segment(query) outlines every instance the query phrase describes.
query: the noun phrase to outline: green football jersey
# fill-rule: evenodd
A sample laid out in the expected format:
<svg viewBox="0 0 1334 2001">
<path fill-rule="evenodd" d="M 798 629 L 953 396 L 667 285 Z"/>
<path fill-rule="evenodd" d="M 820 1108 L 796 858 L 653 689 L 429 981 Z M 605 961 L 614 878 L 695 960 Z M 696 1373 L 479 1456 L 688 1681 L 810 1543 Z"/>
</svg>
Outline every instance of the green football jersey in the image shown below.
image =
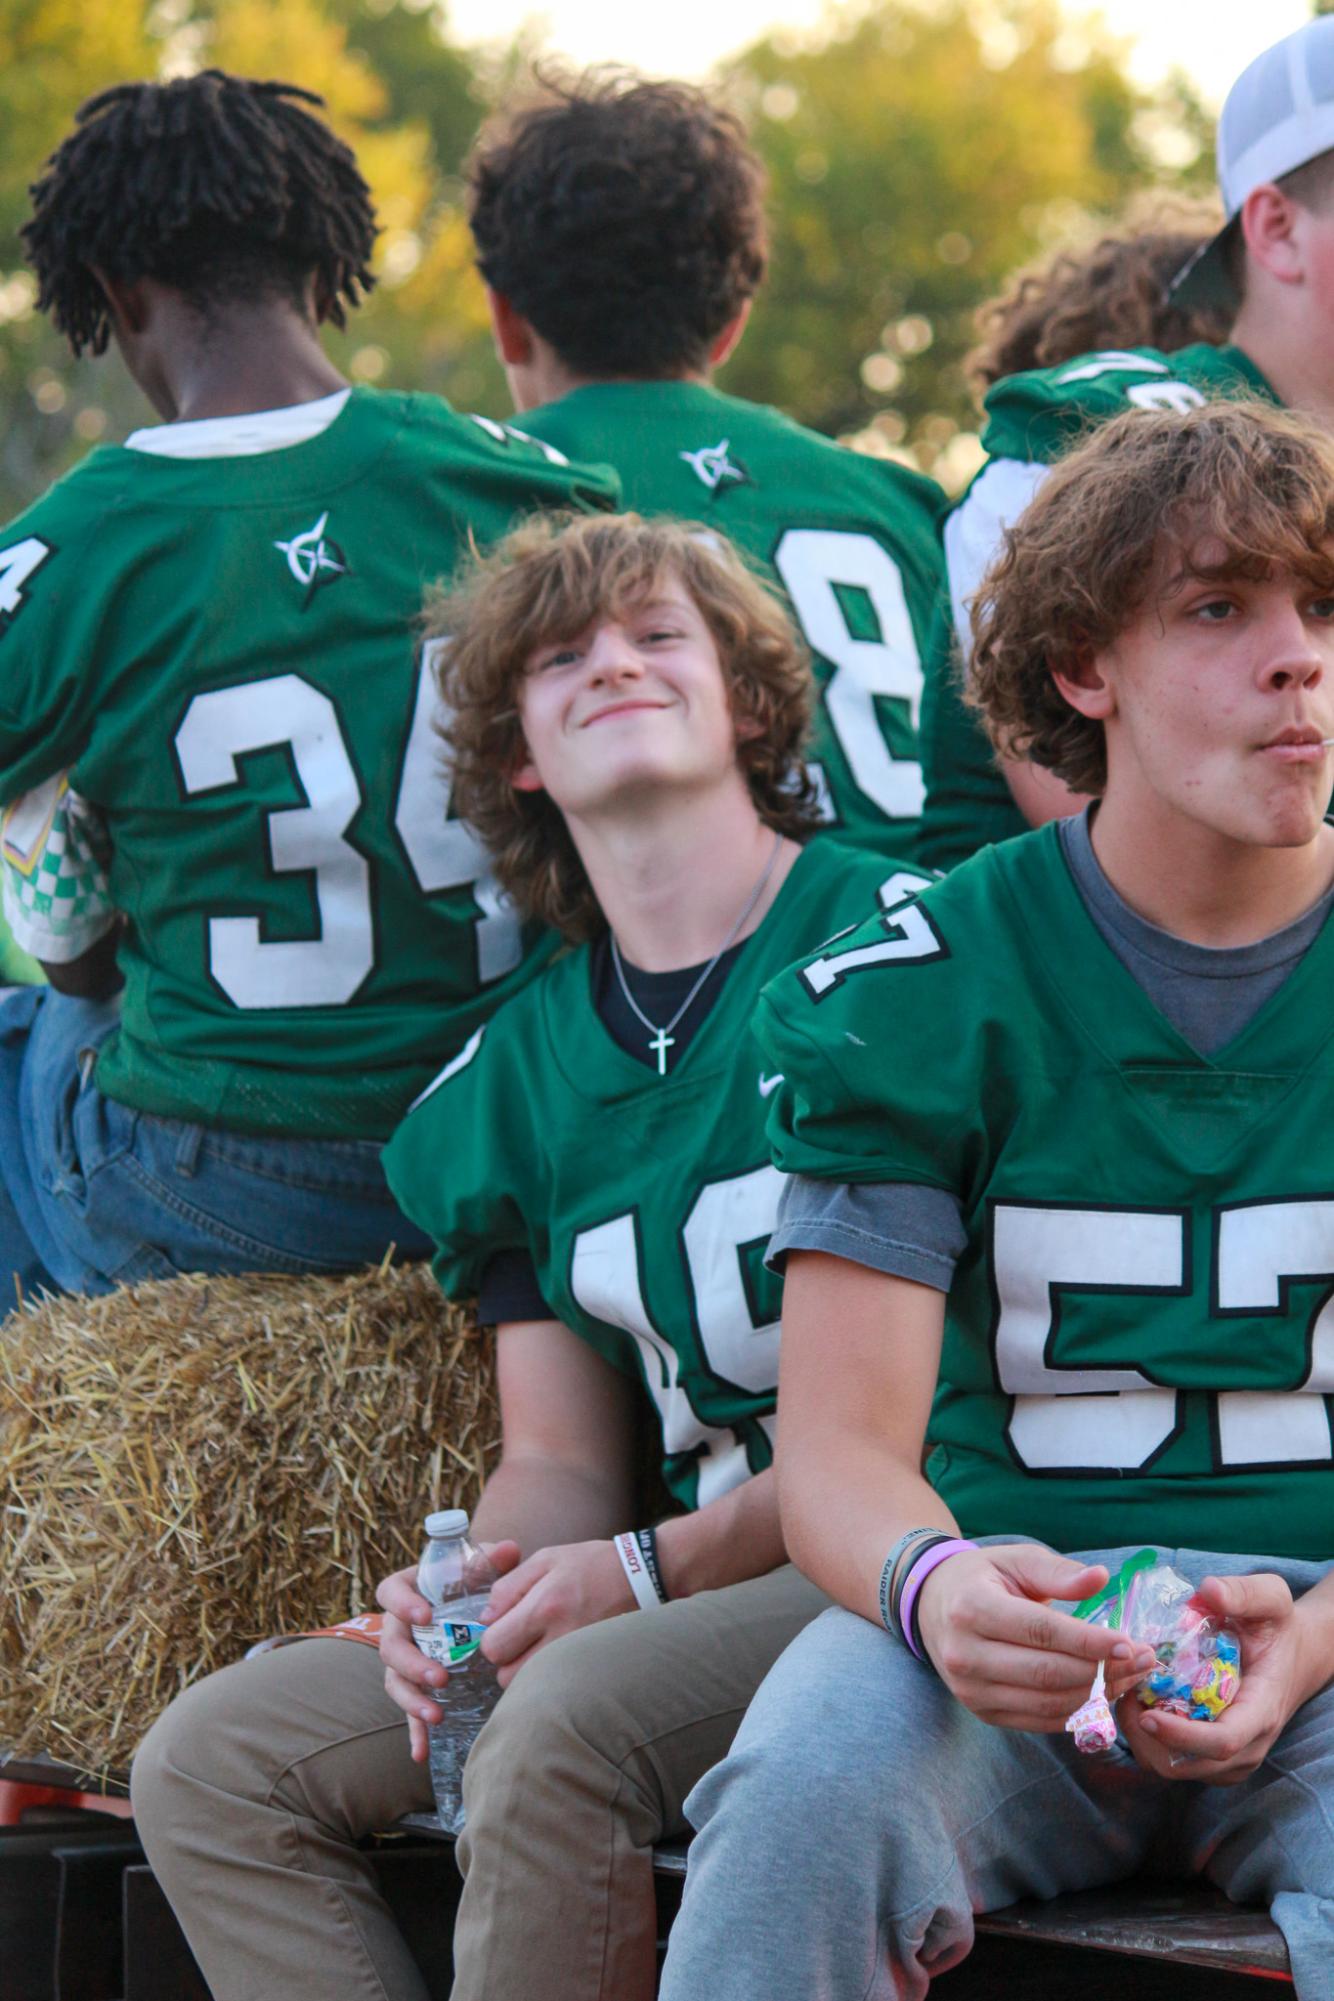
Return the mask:
<svg viewBox="0 0 1334 2001">
<path fill-rule="evenodd" d="M 1051 464 L 1094 425 L 1133 408 L 1187 410 L 1208 400 L 1277 399 L 1264 377 L 1241 348 L 1200 343 L 1169 353 L 1149 348 L 1124 351 L 1103 351 L 1070 360 L 1049 369 L 1025 372 L 995 383 L 985 398 L 986 420 L 982 441 L 989 456 Z"/>
<path fill-rule="evenodd" d="M 616 480 L 427 397 L 354 390 L 330 426 L 307 442 L 250 456 L 180 459 L 115 447 L 97 450 L 0 537 L 0 800 L 8 801 L 64 769 L 109 830 L 111 900 L 125 916 L 123 1021 L 98 1058 L 97 1083 L 109 1096 L 146 1111 L 260 1133 L 383 1138 L 432 1071 L 531 970 L 534 948 L 498 894 L 475 836 L 450 814 L 429 645 L 416 658 L 412 628 L 427 584 L 450 570 L 471 535 L 491 540 L 537 505 L 615 505 Z"/>
<path fill-rule="evenodd" d="M 1334 975 L 1334 921 L 1245 1029 L 1211 1059 L 1186 1045 L 1101 937 L 1071 877 L 1055 825 L 979 854 L 904 910 L 889 913 L 769 985 L 755 1027 L 769 1070 L 785 1076 L 770 1115 L 775 1160 L 783 1170 L 847 1182 L 907 1181 L 945 1188 L 959 1197 L 968 1241 L 947 1297 L 943 1357 L 931 1428 L 930 1476 L 968 1534 L 1030 1534 L 1064 1549 L 1147 1543 L 1324 1560 L 1334 1557 L 1334 1215 L 1328 1135 L 1334 1020 L 1323 998 Z M 838 1367 L 838 1330 L 829 1329 L 829 1368 Z"/>
<path fill-rule="evenodd" d="M 780 1081 L 766 1073 L 749 1031 L 761 984 L 836 928 L 919 889 L 925 879 L 882 858 L 820 839 L 804 849 L 676 1066 L 663 1078 L 618 1046 L 594 1008 L 588 946 L 563 954 L 477 1034 L 412 1109 L 384 1154 L 388 1181 L 403 1210 L 438 1241 L 435 1271 L 447 1296 L 472 1297 L 493 1253 L 525 1249 L 552 1312 L 615 1366 L 641 1379 L 658 1409 L 667 1483 L 687 1506 L 701 1505 L 771 1463 L 780 1284 L 762 1265 L 782 1185 L 764 1139 L 767 1102 Z"/>
<path fill-rule="evenodd" d="M 519 419 L 523 428 L 573 456 L 614 464 L 621 476 L 625 505 L 640 512 L 696 519 L 722 532 L 780 581 L 814 659 L 818 693 L 813 750 L 828 822 L 844 839 L 895 856 L 912 855 L 924 795 L 917 740 L 924 648 L 944 578 L 937 531 L 944 496 L 934 484 L 894 464 L 849 451 L 770 409 L 692 382 L 652 381 L 589 385 Z"/>
<path fill-rule="evenodd" d="M 1040 483 L 1042 472 L 1095 425 L 1131 409 L 1189 409 L 1209 399 L 1277 398 L 1263 377 L 1241 349 L 1198 344 L 1169 354 L 1150 349 L 1101 352 L 1001 380 L 988 392 L 982 442 L 990 458 L 944 525 L 952 608 L 935 625 L 926 652 L 921 721 L 921 752 L 926 795 L 918 853 L 931 868 L 949 869 L 983 845 L 1028 830 L 977 716 L 962 700 L 959 665 L 969 643 L 965 603 L 1000 550 L 1003 525 L 1020 513 Z"/>
</svg>

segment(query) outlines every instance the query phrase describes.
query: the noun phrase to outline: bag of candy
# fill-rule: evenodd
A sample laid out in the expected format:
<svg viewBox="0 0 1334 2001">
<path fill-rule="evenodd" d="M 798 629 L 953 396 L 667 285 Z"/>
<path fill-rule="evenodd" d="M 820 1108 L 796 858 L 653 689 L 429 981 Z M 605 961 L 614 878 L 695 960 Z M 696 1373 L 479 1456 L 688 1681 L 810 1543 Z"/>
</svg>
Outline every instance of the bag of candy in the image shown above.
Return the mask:
<svg viewBox="0 0 1334 2001">
<path fill-rule="evenodd" d="M 1136 1699 L 1145 1707 L 1158 1707 L 1197 1721 L 1214 1721 L 1235 1698 L 1241 1683 L 1240 1643 L 1234 1628 L 1218 1621 L 1196 1597 L 1193 1585 L 1147 1548 L 1128 1560 L 1105 1587 L 1076 1608 L 1074 1616 L 1108 1627 L 1151 1646 L 1157 1659 L 1135 1688 Z M 1116 1724 L 1105 1694 L 1104 1668 L 1100 1662 L 1089 1698 L 1065 1723 L 1081 1752 L 1107 1749 L 1115 1740 Z"/>
</svg>

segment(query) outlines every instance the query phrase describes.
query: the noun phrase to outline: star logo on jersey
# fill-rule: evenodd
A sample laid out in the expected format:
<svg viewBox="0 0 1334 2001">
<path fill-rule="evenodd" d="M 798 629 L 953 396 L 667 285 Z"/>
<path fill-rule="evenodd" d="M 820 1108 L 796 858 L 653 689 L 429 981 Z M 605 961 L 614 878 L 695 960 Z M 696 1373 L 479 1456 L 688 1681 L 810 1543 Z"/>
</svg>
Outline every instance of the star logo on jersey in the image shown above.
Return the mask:
<svg viewBox="0 0 1334 2001">
<path fill-rule="evenodd" d="M 730 443 L 725 438 L 721 443 L 693 451 L 683 450 L 679 454 L 704 485 L 713 493 L 726 482 L 750 483 L 750 476 L 744 466 L 730 457 Z"/>
<path fill-rule="evenodd" d="M 327 509 L 312 527 L 301 532 L 288 541 L 275 541 L 273 546 L 286 557 L 288 567 L 293 577 L 305 590 L 303 610 L 318 590 L 350 572 L 343 550 L 325 533 L 329 516 Z"/>
</svg>

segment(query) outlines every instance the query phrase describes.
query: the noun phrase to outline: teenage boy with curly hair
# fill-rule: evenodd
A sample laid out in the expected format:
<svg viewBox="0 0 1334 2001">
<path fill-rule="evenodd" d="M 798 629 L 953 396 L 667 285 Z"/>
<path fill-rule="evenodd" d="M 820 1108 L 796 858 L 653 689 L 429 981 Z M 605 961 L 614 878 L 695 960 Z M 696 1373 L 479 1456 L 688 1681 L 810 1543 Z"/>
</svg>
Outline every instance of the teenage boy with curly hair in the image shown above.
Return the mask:
<svg viewBox="0 0 1334 2001">
<path fill-rule="evenodd" d="M 1126 335 L 1105 317 L 1082 353 L 1067 345 L 1040 365 L 1025 357 L 987 392 L 982 440 L 989 459 L 946 521 L 943 530 L 953 617 L 943 618 L 926 650 L 921 739 L 927 790 L 918 854 L 930 867 L 950 868 L 980 847 L 1082 807 L 1081 797 L 1030 758 L 996 751 L 960 696 L 971 648 L 967 606 L 983 574 L 1001 551 L 1005 524 L 1022 511 L 1051 466 L 1096 423 L 1135 410 L 1186 409 L 1209 399 L 1270 399 L 1334 429 L 1334 367 L 1327 271 L 1334 234 L 1334 20 L 1322 15 L 1262 52 L 1239 76 L 1225 100 L 1217 131 L 1218 184 L 1227 220 L 1204 241 L 1192 247 L 1156 302 L 1159 325 Z"/>
<path fill-rule="evenodd" d="M 815 806 L 802 763 L 810 667 L 780 604 L 724 545 L 687 527 L 626 518 L 524 526 L 436 609 L 458 797 L 519 908 L 560 928 L 573 945 L 467 1044 L 412 1108 L 385 1156 L 391 1188 L 436 1245 L 440 1284 L 497 1324 L 503 1454 L 475 1513 L 502 1575 L 484 1648 L 506 1688 L 465 1769 L 464 1891 L 455 1936 L 455 2001 L 651 2001 L 655 1978 L 654 1841 L 684 1831 L 680 1802 L 725 1745 L 777 1652 L 826 1601 L 785 1562 L 771 1467 L 779 1288 L 761 1264 L 783 1181 L 766 1157 L 764 1112 L 780 1081 L 758 1058 L 748 1027 L 760 986 L 831 930 L 912 895 L 923 879 L 810 832 Z M 135 1818 L 217 2000 L 383 1993 L 414 2001 L 426 1993 L 357 1840 L 430 1802 L 425 1731 L 443 1670 L 426 1663 L 408 1629 L 431 1615 L 408 1569 L 382 1584 L 383 1658 L 340 1640 L 310 1640 L 224 1671 L 174 1704 L 147 1739 L 134 1766 Z M 660 1433 L 663 1477 L 684 1512 L 634 1535 L 635 1413 L 650 1406 Z"/>
<path fill-rule="evenodd" d="M 1328 1163 L 1334 831 L 1328 824 L 1334 730 L 1334 446 L 1320 430 L 1260 405 L 1118 418 L 1060 464 L 1014 527 L 979 601 L 977 695 L 995 739 L 1098 797 L 1092 810 L 987 850 L 919 898 L 778 978 L 762 999 L 755 1032 L 781 1085 L 770 1118 L 776 1163 L 792 1176 L 770 1255 L 786 1264 L 778 1469 L 783 1525 L 795 1562 L 836 1601 L 767 1677 L 730 1754 L 687 1802 L 698 1836 L 664 1983 L 664 2001 L 913 2000 L 970 1949 L 975 1911 L 1126 1877 L 1165 1858 L 1274 1913 L 1304 2001 L 1319 2001 L 1334 1984 L 1334 1877 L 1327 1821 L 1334 1795 L 1334 1357 L 1326 1326 L 1334 1262 Z M 1116 1696 L 1146 1663 L 1146 1651 L 1065 1612 L 1147 1544 L 1157 1545 L 1241 1635 L 1242 1690 L 1218 1721 L 1202 1724 L 1120 1700 L 1120 1744 L 1103 1759 L 1082 1757 L 1063 1728 L 1107 1655 Z"/>
</svg>

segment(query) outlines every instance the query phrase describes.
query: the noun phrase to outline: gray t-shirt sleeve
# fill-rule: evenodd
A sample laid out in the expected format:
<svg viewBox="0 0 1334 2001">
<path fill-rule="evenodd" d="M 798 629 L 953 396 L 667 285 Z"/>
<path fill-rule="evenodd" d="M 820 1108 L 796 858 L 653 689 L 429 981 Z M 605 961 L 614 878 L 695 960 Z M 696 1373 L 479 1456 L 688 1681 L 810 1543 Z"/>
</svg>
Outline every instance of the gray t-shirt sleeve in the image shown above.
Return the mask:
<svg viewBox="0 0 1334 2001">
<path fill-rule="evenodd" d="M 949 1291 L 956 1262 L 968 1243 L 959 1198 L 945 1190 L 909 1182 L 849 1184 L 793 1175 L 785 1183 L 765 1262 L 781 1273 L 787 1251 L 795 1249 L 822 1251 L 883 1272 Z"/>
</svg>

